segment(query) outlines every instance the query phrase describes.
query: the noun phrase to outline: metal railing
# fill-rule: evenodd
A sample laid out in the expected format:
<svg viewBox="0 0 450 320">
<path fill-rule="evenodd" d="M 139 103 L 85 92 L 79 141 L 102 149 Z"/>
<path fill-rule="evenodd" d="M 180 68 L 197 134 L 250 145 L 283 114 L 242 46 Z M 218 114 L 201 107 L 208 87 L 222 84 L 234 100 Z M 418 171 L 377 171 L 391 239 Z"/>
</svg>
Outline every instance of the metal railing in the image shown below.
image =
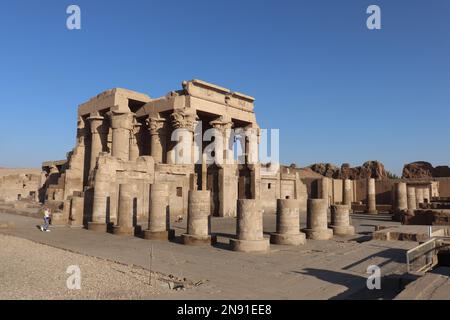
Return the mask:
<svg viewBox="0 0 450 320">
<path fill-rule="evenodd" d="M 438 264 L 437 254 L 439 250 L 446 246 L 450 246 L 450 237 L 433 237 L 425 242 L 411 249 L 406 252 L 406 268 L 408 273 L 415 272 L 425 273 L 431 269 Z"/>
</svg>

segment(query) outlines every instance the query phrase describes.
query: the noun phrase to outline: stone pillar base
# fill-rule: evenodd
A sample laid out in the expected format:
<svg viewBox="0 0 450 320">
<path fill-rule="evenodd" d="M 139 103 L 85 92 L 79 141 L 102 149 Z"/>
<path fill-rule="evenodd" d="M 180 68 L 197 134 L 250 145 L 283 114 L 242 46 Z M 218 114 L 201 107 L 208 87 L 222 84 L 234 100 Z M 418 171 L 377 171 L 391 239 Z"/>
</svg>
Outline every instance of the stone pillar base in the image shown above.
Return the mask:
<svg viewBox="0 0 450 320">
<path fill-rule="evenodd" d="M 88 222 L 88 230 L 91 230 L 97 232 L 107 232 L 107 225 L 106 223 L 92 222 Z"/>
<path fill-rule="evenodd" d="M 346 236 L 349 235 L 353 235 L 355 234 L 355 230 L 354 226 L 331 226 L 329 227 L 333 230 L 333 234 L 336 235 Z"/>
<path fill-rule="evenodd" d="M 114 226 L 113 229 L 113 234 L 118 235 L 130 236 L 134 236 L 135 234 L 135 229 L 134 227 L 130 227 Z"/>
<path fill-rule="evenodd" d="M 270 245 L 269 239 L 253 240 L 246 240 L 230 239 L 230 244 L 233 251 L 246 252 L 265 252 L 269 251 Z"/>
<path fill-rule="evenodd" d="M 323 229 L 319 230 L 309 229 L 303 229 L 302 231 L 306 234 L 306 238 L 308 239 L 317 240 L 328 240 L 332 238 L 333 236 L 333 230 L 331 229 Z"/>
<path fill-rule="evenodd" d="M 193 235 L 186 234 L 182 234 L 182 238 L 183 244 L 188 245 L 212 245 L 216 243 L 217 239 L 215 235 L 204 237 Z"/>
<path fill-rule="evenodd" d="M 366 212 L 367 214 L 376 215 L 378 214 L 378 211 L 376 210 L 372 211 L 368 211 L 368 209 Z"/>
<path fill-rule="evenodd" d="M 304 233 L 294 234 L 284 234 L 272 233 L 270 237 L 270 241 L 272 244 L 287 245 L 302 245 L 306 243 L 306 237 Z"/>
<path fill-rule="evenodd" d="M 169 240 L 175 237 L 175 230 L 171 229 L 168 231 L 155 231 L 153 232 L 149 230 L 145 230 L 144 233 L 144 239 L 151 240 Z"/>
</svg>

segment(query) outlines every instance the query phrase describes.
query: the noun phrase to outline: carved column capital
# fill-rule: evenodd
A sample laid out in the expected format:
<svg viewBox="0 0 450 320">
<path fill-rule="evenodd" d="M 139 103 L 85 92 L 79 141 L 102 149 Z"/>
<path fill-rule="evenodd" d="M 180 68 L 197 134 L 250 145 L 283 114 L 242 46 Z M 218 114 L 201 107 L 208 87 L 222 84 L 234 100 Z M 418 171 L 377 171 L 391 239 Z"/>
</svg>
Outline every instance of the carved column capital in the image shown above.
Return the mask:
<svg viewBox="0 0 450 320">
<path fill-rule="evenodd" d="M 129 112 L 120 112 L 112 111 L 108 113 L 111 123 L 111 127 L 113 130 L 116 129 L 122 129 L 131 131 L 132 130 L 133 118 L 133 114 Z"/>
<path fill-rule="evenodd" d="M 164 133 L 164 126 L 166 121 L 167 120 L 158 116 L 157 117 L 153 117 L 149 116 L 146 121 L 149 131 L 151 135 L 163 135 Z"/>
<path fill-rule="evenodd" d="M 98 113 L 92 113 L 89 118 L 87 118 L 90 124 L 90 128 L 91 134 L 96 134 L 103 133 L 104 129 L 104 117 L 99 115 Z"/>
<path fill-rule="evenodd" d="M 136 136 L 140 131 L 142 126 L 141 122 L 140 124 L 134 117 L 132 124 L 131 130 L 132 136 Z"/>
<path fill-rule="evenodd" d="M 172 122 L 174 129 L 185 129 L 189 131 L 194 132 L 196 122 L 197 118 L 195 112 L 188 109 L 182 109 L 180 110 L 176 110 L 175 112 L 171 114 Z"/>
<path fill-rule="evenodd" d="M 220 116 L 220 117 L 210 122 L 210 125 L 214 128 L 220 131 L 224 134 L 225 132 L 233 127 L 233 124 L 231 120 L 225 119 L 225 117 L 224 116 Z"/>
</svg>

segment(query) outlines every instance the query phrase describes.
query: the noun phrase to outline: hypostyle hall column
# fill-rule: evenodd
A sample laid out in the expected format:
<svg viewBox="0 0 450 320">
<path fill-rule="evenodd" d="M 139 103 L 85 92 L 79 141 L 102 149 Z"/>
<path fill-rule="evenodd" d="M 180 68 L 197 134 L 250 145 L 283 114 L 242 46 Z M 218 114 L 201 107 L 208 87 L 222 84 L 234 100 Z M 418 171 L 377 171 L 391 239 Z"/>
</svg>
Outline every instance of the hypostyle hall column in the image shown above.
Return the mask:
<svg viewBox="0 0 450 320">
<path fill-rule="evenodd" d="M 91 136 L 90 165 L 90 172 L 94 169 L 96 165 L 96 161 L 99 153 L 103 151 L 102 139 L 101 135 L 105 133 L 104 123 L 104 118 L 97 113 L 94 113 L 87 119 L 90 123 Z"/>
<path fill-rule="evenodd" d="M 216 156 L 216 159 L 223 162 L 221 164 L 232 164 L 234 161 L 230 144 L 231 129 L 233 125 L 231 118 L 224 116 L 220 116 L 220 117 L 210 122 L 210 125 L 219 132 L 219 136 L 215 140 L 219 147 L 223 150 L 222 154 Z M 216 152 L 220 152 L 220 150 L 216 150 Z M 218 142 L 220 137 L 220 143 Z"/>
<path fill-rule="evenodd" d="M 259 128 L 246 128 L 245 131 L 245 135 L 246 139 L 245 140 L 246 158 L 246 162 L 249 164 L 258 164 L 259 160 L 259 148 L 260 132 Z"/>
<path fill-rule="evenodd" d="M 127 161 L 129 160 L 129 152 L 130 134 L 132 127 L 132 123 L 133 117 L 132 113 L 128 112 L 111 111 L 110 114 L 111 123 L 112 131 L 112 156 L 116 157 L 122 160 Z"/>
<path fill-rule="evenodd" d="M 177 110 L 171 115 L 172 119 L 172 126 L 175 132 L 171 134 L 171 139 L 175 139 L 173 148 L 169 150 L 167 162 L 173 164 L 194 164 L 194 133 L 196 121 L 196 114 L 194 110 L 186 108 L 187 109 Z"/>
<path fill-rule="evenodd" d="M 407 211 L 408 207 L 407 187 L 405 182 L 399 182 L 395 184 L 395 202 L 394 211 L 398 212 L 403 211 Z"/>
<path fill-rule="evenodd" d="M 376 209 L 376 196 L 375 179 L 373 178 L 368 178 L 367 181 L 367 213 L 370 214 L 376 214 L 378 213 Z"/>
<path fill-rule="evenodd" d="M 237 231 L 237 239 L 230 239 L 230 245 L 234 251 L 249 252 L 263 252 L 268 251 L 270 246 L 269 239 L 265 239 L 263 235 L 263 218 L 259 200 L 251 199 L 241 199 L 237 201 L 238 214 L 237 212 L 237 223 L 236 227 Z"/>
<path fill-rule="evenodd" d="M 277 204 L 276 233 L 271 234 L 270 242 L 274 244 L 295 245 L 300 245 L 305 244 L 306 241 L 305 234 L 300 232 L 300 201 L 295 199 L 278 199 Z"/>
<path fill-rule="evenodd" d="M 215 243 L 215 236 L 211 237 L 210 230 L 210 215 L 211 203 L 210 205 L 211 198 L 210 191 L 198 190 L 189 190 L 188 202 L 187 233 L 182 235 L 183 243 L 187 245 L 200 245 Z"/>
<path fill-rule="evenodd" d="M 135 229 L 133 225 L 134 201 L 134 197 L 136 190 L 133 184 L 128 183 L 126 184 L 119 184 L 119 192 L 118 215 L 117 224 L 118 225 L 114 226 L 113 233 L 120 235 L 126 235 L 133 236 L 135 232 Z"/>
<path fill-rule="evenodd" d="M 164 183 L 156 183 L 151 185 L 150 204 L 149 220 L 149 224 L 148 229 L 144 231 L 144 238 L 151 240 L 166 240 L 170 239 L 174 237 L 174 230 L 170 229 L 169 195 L 168 185 Z"/>
<path fill-rule="evenodd" d="M 106 221 L 108 206 L 107 202 L 108 200 L 110 184 L 110 180 L 109 172 L 104 168 L 101 167 L 96 171 L 95 176 L 94 191 L 93 200 L 92 221 L 88 223 L 88 228 L 89 230 L 105 232 L 107 231 L 107 221 Z"/>
<path fill-rule="evenodd" d="M 303 230 L 305 232 L 308 239 L 321 240 L 328 240 L 332 238 L 333 234 L 333 230 L 328 228 L 327 211 L 327 203 L 325 199 L 308 199 L 307 206 L 307 228 Z"/>
<path fill-rule="evenodd" d="M 352 190 L 352 180 L 348 179 L 344 179 L 343 182 L 343 204 L 349 206 L 349 208 L 351 208 L 352 198 L 353 193 Z"/>
<path fill-rule="evenodd" d="M 154 159 L 155 163 L 163 163 L 163 155 L 166 150 L 166 130 L 165 125 L 166 119 L 156 116 L 158 117 L 149 117 L 146 121 L 151 137 L 151 155 Z"/>
<path fill-rule="evenodd" d="M 140 130 L 142 125 L 134 119 L 132 126 L 132 128 L 130 133 L 129 152 L 129 160 L 132 161 L 136 161 L 140 154 L 139 152 L 138 139 L 139 138 Z"/>
</svg>

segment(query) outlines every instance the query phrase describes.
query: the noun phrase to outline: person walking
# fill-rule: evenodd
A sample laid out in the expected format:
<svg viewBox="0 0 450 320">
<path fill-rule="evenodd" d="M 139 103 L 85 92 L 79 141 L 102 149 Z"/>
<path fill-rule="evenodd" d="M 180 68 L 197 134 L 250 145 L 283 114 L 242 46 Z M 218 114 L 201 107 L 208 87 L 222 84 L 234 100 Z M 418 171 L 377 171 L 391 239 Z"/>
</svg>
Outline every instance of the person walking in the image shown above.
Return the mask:
<svg viewBox="0 0 450 320">
<path fill-rule="evenodd" d="M 50 232 L 49 226 L 50 222 L 51 212 L 49 208 L 48 207 L 44 207 L 43 210 L 44 220 L 44 224 L 40 227 L 41 231 L 46 232 Z"/>
</svg>

